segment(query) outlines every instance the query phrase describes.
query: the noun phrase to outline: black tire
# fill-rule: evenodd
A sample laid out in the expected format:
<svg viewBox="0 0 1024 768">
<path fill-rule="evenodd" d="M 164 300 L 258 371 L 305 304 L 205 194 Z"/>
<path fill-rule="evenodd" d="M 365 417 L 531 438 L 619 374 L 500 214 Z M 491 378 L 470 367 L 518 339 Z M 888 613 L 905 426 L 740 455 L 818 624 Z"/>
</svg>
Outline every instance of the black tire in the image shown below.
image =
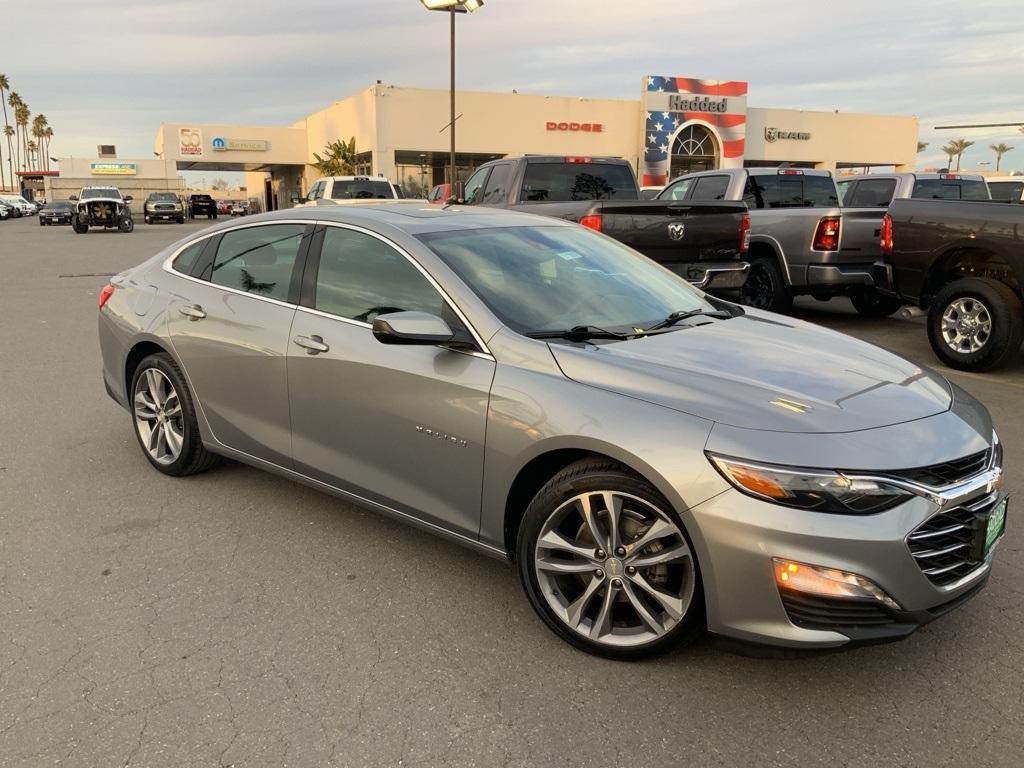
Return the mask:
<svg viewBox="0 0 1024 768">
<path fill-rule="evenodd" d="M 144 217 L 144 223 L 148 225 L 152 225 L 153 223 L 153 218 L 147 215 L 145 216 Z"/>
<path fill-rule="evenodd" d="M 763 257 L 752 260 L 746 281 L 740 291 L 740 303 L 760 309 L 785 314 L 791 310 L 793 297 L 785 281 L 777 260 L 772 257 Z"/>
<path fill-rule="evenodd" d="M 178 224 L 184 224 L 185 220 L 183 217 L 181 217 L 176 220 Z"/>
<path fill-rule="evenodd" d="M 178 477 L 196 474 L 210 469 L 221 461 L 221 457 L 207 450 L 202 443 L 192 397 L 186 381 L 175 361 L 167 353 L 156 353 L 143 359 L 134 372 L 129 393 L 130 410 L 133 429 L 143 454 L 153 467 L 164 474 Z M 177 395 L 181 410 L 181 422 L 183 438 L 181 451 L 176 460 L 169 463 L 160 463 L 150 455 L 135 419 L 135 397 L 140 381 L 150 368 L 156 368 L 171 382 Z"/>
<path fill-rule="evenodd" d="M 1024 308 L 1019 297 L 1011 288 L 995 280 L 983 278 L 964 278 L 953 282 L 942 288 L 931 303 L 928 316 L 928 335 L 933 351 L 940 360 L 952 368 L 969 371 L 987 371 L 1005 364 L 1020 351 L 1024 335 Z M 973 351 L 961 345 L 957 349 L 943 334 L 943 320 L 948 310 L 954 314 L 953 304 L 966 300 L 968 307 L 975 303 L 979 306 L 982 325 L 987 321 L 990 331 L 975 337 L 981 346 Z"/>
<path fill-rule="evenodd" d="M 131 233 L 134 229 L 134 224 L 133 219 L 129 218 L 122 218 L 119 223 L 117 228 L 120 232 L 127 233 Z"/>
<path fill-rule="evenodd" d="M 869 290 L 853 292 L 850 296 L 851 302 L 858 313 L 865 318 L 881 318 L 890 316 L 902 306 L 902 302 L 897 298 L 883 295 L 876 291 L 869 289 Z"/>
<path fill-rule="evenodd" d="M 72 220 L 72 225 L 73 231 L 77 234 L 83 234 L 87 233 L 89 228 L 87 224 L 82 223 L 78 217 L 74 217 Z"/>
<path fill-rule="evenodd" d="M 520 579 L 530 603 L 543 621 L 556 635 L 575 647 L 592 654 L 619 660 L 633 660 L 662 654 L 692 641 L 707 626 L 700 570 L 692 544 L 679 517 L 666 500 L 649 482 L 612 460 L 596 457 L 579 461 L 567 467 L 550 480 L 536 495 L 527 508 L 517 535 L 516 556 Z M 692 553 L 692 569 L 689 599 L 682 616 L 675 625 L 663 635 L 645 644 L 620 647 L 607 643 L 596 642 L 569 627 L 552 609 L 542 591 L 535 566 L 537 541 L 547 520 L 568 501 L 579 494 L 598 490 L 611 490 L 634 496 L 664 512 L 678 530 L 678 534 Z"/>
<path fill-rule="evenodd" d="M 46 226 L 46 222 L 44 220 L 40 219 L 39 224 L 42 228 L 42 226 Z"/>
</svg>

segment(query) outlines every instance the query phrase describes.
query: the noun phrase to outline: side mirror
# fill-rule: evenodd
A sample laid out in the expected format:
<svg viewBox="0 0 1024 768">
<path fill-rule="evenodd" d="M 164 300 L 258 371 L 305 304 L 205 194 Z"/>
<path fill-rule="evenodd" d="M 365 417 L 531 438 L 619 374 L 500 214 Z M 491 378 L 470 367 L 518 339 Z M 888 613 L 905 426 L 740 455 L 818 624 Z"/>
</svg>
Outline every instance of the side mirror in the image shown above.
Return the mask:
<svg viewBox="0 0 1024 768">
<path fill-rule="evenodd" d="M 456 181 L 451 187 L 451 192 L 449 198 L 444 202 L 451 204 L 465 204 L 465 183 L 461 181 Z"/>
<path fill-rule="evenodd" d="M 372 323 L 372 333 L 377 340 L 385 344 L 408 345 L 438 345 L 453 341 L 456 336 L 448 324 L 438 316 L 418 311 L 401 311 L 377 316 Z"/>
<path fill-rule="evenodd" d="M 129 195 L 124 197 L 124 201 L 129 203 L 133 201 L 133 196 Z"/>
<path fill-rule="evenodd" d="M 67 198 L 71 201 L 76 201 L 79 199 L 77 195 L 72 195 Z"/>
</svg>

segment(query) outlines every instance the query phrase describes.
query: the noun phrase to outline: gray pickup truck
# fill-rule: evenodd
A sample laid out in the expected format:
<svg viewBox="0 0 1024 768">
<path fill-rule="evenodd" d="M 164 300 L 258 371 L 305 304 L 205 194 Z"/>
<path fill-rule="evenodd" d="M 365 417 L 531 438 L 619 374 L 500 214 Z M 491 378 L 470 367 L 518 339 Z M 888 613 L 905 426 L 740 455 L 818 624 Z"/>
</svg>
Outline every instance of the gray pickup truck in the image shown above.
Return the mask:
<svg viewBox="0 0 1024 768">
<path fill-rule="evenodd" d="M 811 295 L 824 301 L 841 294 L 849 296 L 859 314 L 878 318 L 895 312 L 901 306 L 894 298 L 876 292 L 872 267 L 880 255 L 879 238 L 883 208 L 841 208 L 834 178 L 825 170 L 782 168 L 747 168 L 706 171 L 678 177 L 655 199 L 694 202 L 743 201 L 750 210 L 749 274 L 740 294 L 742 303 L 777 312 L 788 312 L 795 295 Z"/>
<path fill-rule="evenodd" d="M 990 192 L 984 177 L 977 175 L 932 172 L 928 173 L 900 172 L 899 173 L 861 174 L 842 178 L 837 183 L 842 205 L 854 208 L 887 208 L 894 199 L 933 199 L 986 201 L 990 199 Z"/>
<path fill-rule="evenodd" d="M 928 310 L 928 337 L 934 352 L 946 365 L 963 370 L 985 371 L 1003 364 L 1017 356 L 1024 338 L 1024 207 L 993 202 L 922 199 L 895 199 L 882 222 L 881 249 L 885 257 L 877 266 L 876 281 L 880 288 L 907 304 Z"/>
</svg>

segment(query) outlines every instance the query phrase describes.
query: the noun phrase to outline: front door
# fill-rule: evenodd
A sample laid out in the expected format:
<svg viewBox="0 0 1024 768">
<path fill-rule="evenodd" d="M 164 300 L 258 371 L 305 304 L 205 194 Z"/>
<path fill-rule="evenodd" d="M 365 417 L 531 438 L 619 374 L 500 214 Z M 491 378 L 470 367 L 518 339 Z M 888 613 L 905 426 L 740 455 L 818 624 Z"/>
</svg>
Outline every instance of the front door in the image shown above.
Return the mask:
<svg viewBox="0 0 1024 768">
<path fill-rule="evenodd" d="M 301 224 L 278 224 L 267 226 L 248 226 L 227 232 L 195 268 L 196 279 L 181 281 L 168 309 L 170 340 L 215 438 L 224 445 L 285 467 L 291 467 L 290 426 L 287 391 L 286 356 L 295 306 L 289 300 L 297 257 L 308 226 Z"/>
<path fill-rule="evenodd" d="M 488 357 L 432 346 L 383 345 L 372 336 L 371 324 L 376 315 L 403 310 L 427 311 L 458 323 L 442 295 L 409 258 L 381 238 L 353 229 L 328 225 L 311 250 L 305 284 L 312 287 L 295 316 L 288 353 L 288 380 L 296 470 L 370 500 L 474 539 L 478 536 L 486 411 L 496 362 Z"/>
</svg>

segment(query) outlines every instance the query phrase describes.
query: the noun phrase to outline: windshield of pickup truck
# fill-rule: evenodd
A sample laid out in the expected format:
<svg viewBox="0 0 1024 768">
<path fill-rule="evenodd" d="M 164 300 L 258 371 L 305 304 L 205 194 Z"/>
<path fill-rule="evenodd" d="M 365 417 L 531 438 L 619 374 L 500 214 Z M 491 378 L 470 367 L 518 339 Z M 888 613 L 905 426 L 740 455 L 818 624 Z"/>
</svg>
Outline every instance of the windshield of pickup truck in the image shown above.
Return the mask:
<svg viewBox="0 0 1024 768">
<path fill-rule="evenodd" d="M 334 181 L 330 199 L 342 200 L 353 199 L 393 199 L 395 196 L 388 181 L 382 180 L 362 179 L 358 180 L 342 181 L 338 180 Z"/>
<path fill-rule="evenodd" d="M 554 202 L 615 199 L 634 200 L 638 198 L 638 191 L 631 168 L 627 165 L 592 163 L 527 163 L 520 199 L 523 202 Z"/>
<path fill-rule="evenodd" d="M 629 334 L 657 323 L 673 313 L 697 310 L 714 311 L 713 307 L 683 279 L 671 273 L 636 252 L 612 240 L 582 228 L 559 226 L 522 226 L 427 233 L 418 237 L 470 286 L 504 324 L 523 334 L 591 326 L 606 330 L 625 329 Z"/>
<path fill-rule="evenodd" d="M 760 174 L 749 176 L 744 192 L 743 200 L 751 208 L 768 209 L 802 207 L 834 207 L 839 205 L 839 198 L 834 180 L 829 176 L 794 174 Z"/>
<path fill-rule="evenodd" d="M 81 200 L 104 198 L 121 198 L 121 194 L 119 190 L 115 188 L 88 188 L 82 190 L 80 196 Z"/>
<path fill-rule="evenodd" d="M 991 200 L 987 185 L 983 179 L 919 179 L 915 180 L 911 197 L 917 199 L 937 199 L 982 201 Z"/>
</svg>

